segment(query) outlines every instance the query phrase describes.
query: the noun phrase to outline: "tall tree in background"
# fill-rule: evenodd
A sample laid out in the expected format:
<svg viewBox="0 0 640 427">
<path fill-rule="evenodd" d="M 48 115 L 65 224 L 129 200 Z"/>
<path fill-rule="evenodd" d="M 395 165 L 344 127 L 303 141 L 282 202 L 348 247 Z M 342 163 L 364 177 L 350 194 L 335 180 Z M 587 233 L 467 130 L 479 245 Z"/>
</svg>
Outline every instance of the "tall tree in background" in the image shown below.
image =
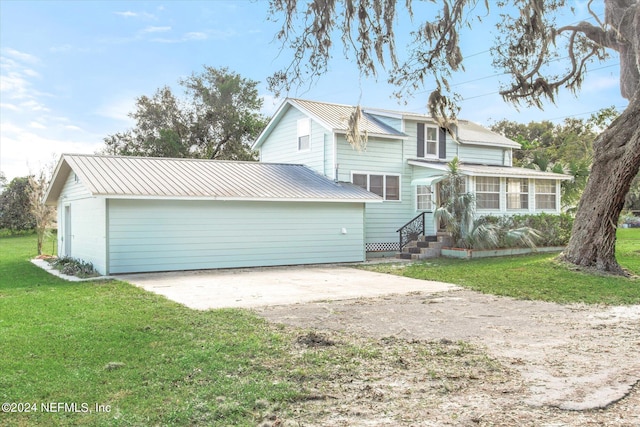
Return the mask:
<svg viewBox="0 0 640 427">
<path fill-rule="evenodd" d="M 35 219 L 30 210 L 29 194 L 31 190 L 29 181 L 29 177 L 17 177 L 12 180 L 4 189 L 0 197 L 0 227 L 14 232 L 18 231 L 31 230 L 35 227 Z"/>
<path fill-rule="evenodd" d="M 51 227 L 55 218 L 56 211 L 55 207 L 46 205 L 44 199 L 48 187 L 49 177 L 45 171 L 41 170 L 38 176 L 30 175 L 28 179 L 29 185 L 28 200 L 29 198 L 29 209 L 35 220 L 35 229 L 37 237 L 37 254 L 41 255 L 44 242 L 50 232 Z"/>
<path fill-rule="evenodd" d="M 169 87 L 159 88 L 152 97 L 142 96 L 137 99 L 135 112 L 129 114 L 137 123 L 133 129 L 107 136 L 104 140 L 106 145 L 104 152 L 111 154 L 159 157 L 188 157 L 210 159 L 243 160 L 256 160 L 249 146 L 266 125 L 267 119 L 258 112 L 263 104 L 256 87 L 258 82 L 246 79 L 226 68 L 216 68 L 205 66 L 203 72 L 194 74 L 180 81 L 185 90 L 185 97 L 183 101 L 174 95 Z"/>
<path fill-rule="evenodd" d="M 409 48 L 409 58 L 402 64 L 398 58 L 395 45 L 398 9 L 407 10 L 413 19 L 412 0 L 316 0 L 300 2 L 296 0 L 271 0 L 271 13 L 273 18 L 284 17 L 284 24 L 276 37 L 293 50 L 293 61 L 283 70 L 275 73 L 269 80 L 270 87 L 277 95 L 326 72 L 335 37 L 340 36 L 345 54 L 354 56 L 357 65 L 363 75 L 375 75 L 380 68 L 388 68 L 393 83 L 399 87 L 399 95 L 420 89 L 428 76 L 435 80 L 436 88 L 429 97 L 427 104 L 432 115 L 446 121 L 457 114 L 455 94 L 451 94 L 449 81 L 452 73 L 463 68 L 463 58 L 459 44 L 461 32 L 481 20 L 483 12 L 499 14 L 498 34 L 492 52 L 494 66 L 504 71 L 513 80 L 499 92 L 509 102 L 542 107 L 542 99 L 553 100 L 562 87 L 576 92 L 581 87 L 589 61 L 605 59 L 608 50 L 620 55 L 620 87 L 622 95 L 630 101 L 628 107 L 594 142 L 594 154 L 591 175 L 580 202 L 571 238 L 563 257 L 569 262 L 617 274 L 625 274 L 615 259 L 616 224 L 630 186 L 640 167 L 640 27 L 640 2 L 636 0 L 604 0 L 605 11 L 603 20 L 588 7 L 596 25 L 584 21 L 574 25 L 560 26 L 555 23 L 558 11 L 569 7 L 566 0 L 515 0 L 511 1 L 443 0 L 433 19 L 417 23 L 410 31 L 414 42 Z M 560 72 L 549 66 L 550 62 L 566 57 L 567 68 Z"/>
</svg>

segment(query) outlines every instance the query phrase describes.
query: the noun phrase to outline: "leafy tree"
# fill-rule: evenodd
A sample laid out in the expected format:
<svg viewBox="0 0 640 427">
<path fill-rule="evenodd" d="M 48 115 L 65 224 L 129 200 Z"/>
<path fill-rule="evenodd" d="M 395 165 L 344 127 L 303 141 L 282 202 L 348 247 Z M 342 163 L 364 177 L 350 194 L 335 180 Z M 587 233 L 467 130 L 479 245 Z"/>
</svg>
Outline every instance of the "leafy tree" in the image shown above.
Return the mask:
<svg viewBox="0 0 640 427">
<path fill-rule="evenodd" d="M 4 190 L 0 197 L 0 228 L 8 229 L 14 232 L 17 231 L 32 230 L 35 226 L 35 219 L 33 215 L 30 211 L 29 194 L 31 189 L 28 177 L 19 177 L 13 179 Z"/>
<path fill-rule="evenodd" d="M 136 111 L 129 115 L 137 122 L 133 129 L 107 136 L 104 140 L 106 145 L 104 152 L 111 154 L 158 157 L 187 157 L 211 159 L 244 160 L 255 160 L 255 156 L 250 149 L 250 145 L 266 125 L 267 121 L 259 112 L 262 105 L 262 99 L 258 97 L 257 82 L 243 78 L 225 68 L 216 68 L 205 66 L 203 72 L 194 74 L 179 82 L 185 93 L 184 102 L 174 95 L 169 87 L 159 88 L 152 97 L 142 96 L 136 100 Z"/>
<path fill-rule="evenodd" d="M 56 212 L 55 207 L 46 205 L 44 201 L 49 181 L 43 169 L 37 177 L 32 175 L 28 177 L 29 186 L 30 188 L 28 192 L 29 210 L 35 221 L 35 229 L 37 237 L 37 251 L 38 255 L 42 255 L 42 249 L 44 241 L 49 235 L 50 229 L 55 217 Z"/>
<path fill-rule="evenodd" d="M 449 81 L 452 73 L 463 69 L 463 57 L 459 44 L 461 32 L 473 26 L 486 13 L 497 13 L 500 19 L 492 52 L 494 65 L 512 79 L 500 92 L 506 101 L 542 107 L 542 99 L 553 100 L 562 87 L 577 92 L 585 77 L 586 65 L 592 61 L 604 59 L 610 50 L 620 55 L 620 87 L 622 96 L 630 100 L 628 107 L 594 142 L 594 155 L 591 174 L 579 205 L 573 230 L 564 258 L 572 263 L 618 274 L 625 274 L 615 259 L 616 224 L 630 186 L 640 167 L 640 22 L 640 2 L 636 0 L 604 0 L 604 21 L 588 7 L 596 24 L 583 21 L 573 25 L 557 26 L 555 18 L 560 10 L 569 8 L 567 0 L 516 0 L 512 1 L 442 0 L 436 14 L 424 13 L 428 18 L 409 29 L 413 42 L 408 51 L 409 58 L 401 64 L 395 46 L 399 10 L 407 10 L 413 19 L 412 0 L 320 0 L 300 2 L 296 0 L 271 0 L 271 17 L 283 16 L 283 25 L 276 37 L 294 51 L 292 63 L 269 78 L 270 87 L 277 94 L 327 72 L 335 34 L 340 34 L 344 53 L 352 57 L 363 75 L 375 75 L 380 68 L 388 68 L 392 82 L 399 87 L 398 95 L 421 88 L 426 78 L 432 76 L 437 87 L 429 96 L 427 104 L 432 115 L 446 124 L 458 111 Z M 565 57 L 568 67 L 560 72 L 549 63 Z"/>
</svg>

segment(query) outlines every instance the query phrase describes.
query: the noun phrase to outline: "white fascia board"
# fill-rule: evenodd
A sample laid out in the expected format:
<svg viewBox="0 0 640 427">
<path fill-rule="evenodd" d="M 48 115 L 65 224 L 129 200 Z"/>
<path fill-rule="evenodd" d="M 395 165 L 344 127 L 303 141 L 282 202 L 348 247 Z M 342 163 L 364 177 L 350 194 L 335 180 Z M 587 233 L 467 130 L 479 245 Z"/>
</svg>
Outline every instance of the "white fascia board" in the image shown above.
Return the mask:
<svg viewBox="0 0 640 427">
<path fill-rule="evenodd" d="M 307 109 L 300 105 L 294 100 L 288 99 L 287 101 L 290 105 L 294 107 L 313 120 L 319 124 L 328 131 L 335 132 L 335 130 L 331 128 L 331 126 L 322 119 Z"/>
<path fill-rule="evenodd" d="M 487 146 L 503 148 L 507 148 L 520 149 L 521 147 L 518 143 L 514 144 L 494 142 L 474 141 L 466 141 L 456 137 L 456 141 L 463 145 L 478 146 Z"/>
<path fill-rule="evenodd" d="M 143 196 L 111 195 L 98 195 L 107 199 L 128 200 L 163 200 L 186 201 L 242 201 L 265 202 L 317 202 L 340 203 L 379 203 L 383 201 L 381 197 L 366 199 L 350 198 L 333 199 L 317 198 L 261 198 L 239 197 L 222 197 L 216 196 L 204 197 L 182 196 Z"/>
</svg>

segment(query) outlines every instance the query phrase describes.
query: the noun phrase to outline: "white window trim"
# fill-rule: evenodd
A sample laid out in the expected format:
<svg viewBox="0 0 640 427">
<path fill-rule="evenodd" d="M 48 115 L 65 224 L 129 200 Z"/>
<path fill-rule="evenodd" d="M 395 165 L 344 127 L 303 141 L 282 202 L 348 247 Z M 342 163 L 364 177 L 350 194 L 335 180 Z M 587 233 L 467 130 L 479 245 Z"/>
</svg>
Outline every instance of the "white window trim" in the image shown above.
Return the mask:
<svg viewBox="0 0 640 427">
<path fill-rule="evenodd" d="M 415 188 L 416 188 L 415 197 L 415 208 L 416 212 L 432 212 L 435 210 L 434 205 L 435 207 L 435 203 L 434 196 L 435 194 L 433 185 L 416 185 Z M 418 187 L 429 187 L 431 192 L 431 208 L 429 209 L 420 209 L 419 204 L 419 200 Z"/>
<path fill-rule="evenodd" d="M 383 176 L 383 202 L 388 202 L 395 203 L 402 202 L 402 178 L 401 174 L 381 172 L 354 171 L 353 171 L 351 171 L 351 181 L 353 184 L 353 175 L 367 175 L 367 191 L 370 191 L 370 175 L 376 175 Z M 386 191 L 387 188 L 386 181 L 387 176 L 391 176 L 398 177 L 398 200 L 387 200 L 387 196 Z"/>
<path fill-rule="evenodd" d="M 430 125 L 426 123 L 424 125 L 425 129 L 424 134 L 424 158 L 435 159 L 439 159 L 439 133 L 440 129 L 436 126 Z M 435 154 L 429 154 L 427 149 L 428 141 L 430 141 L 427 137 L 428 133 L 428 129 L 435 129 L 436 133 L 435 142 Z"/>
<path fill-rule="evenodd" d="M 302 118 L 297 120 L 297 127 L 296 148 L 298 152 L 306 152 L 311 151 L 311 118 Z M 309 140 L 308 141 L 308 148 L 300 148 L 300 137 L 308 136 Z"/>
<path fill-rule="evenodd" d="M 505 189 L 503 183 L 505 180 L 504 178 L 493 176 L 476 176 L 474 184 L 474 194 L 476 201 L 476 210 L 483 212 L 502 212 L 506 211 L 503 205 L 503 195 L 505 195 Z M 498 198 L 499 204 L 498 208 L 480 208 L 477 206 L 478 194 L 478 178 L 489 178 L 498 179 L 499 183 L 499 188 L 498 192 L 487 192 L 485 191 L 479 193 L 481 194 L 498 194 Z"/>
<path fill-rule="evenodd" d="M 534 204 L 534 212 L 558 212 L 560 207 L 561 199 L 561 190 L 559 182 L 557 180 L 549 179 L 535 179 L 534 182 L 534 192 L 533 190 L 534 198 L 533 196 Z M 555 208 L 542 208 L 538 207 L 537 195 L 555 195 Z M 555 193 L 544 193 L 538 192 L 538 185 L 537 185 L 539 181 L 552 181 L 555 186 Z"/>
<path fill-rule="evenodd" d="M 504 179 L 505 206 L 506 212 L 530 212 L 531 202 L 531 197 L 532 189 L 531 180 L 527 178 L 508 178 L 510 177 Z M 527 202 L 528 208 L 509 208 L 509 195 L 516 194 L 520 195 L 525 194 L 527 195 Z M 508 181 L 510 179 L 523 180 L 527 180 L 527 193 L 519 192 L 515 193 L 509 192 Z"/>
</svg>

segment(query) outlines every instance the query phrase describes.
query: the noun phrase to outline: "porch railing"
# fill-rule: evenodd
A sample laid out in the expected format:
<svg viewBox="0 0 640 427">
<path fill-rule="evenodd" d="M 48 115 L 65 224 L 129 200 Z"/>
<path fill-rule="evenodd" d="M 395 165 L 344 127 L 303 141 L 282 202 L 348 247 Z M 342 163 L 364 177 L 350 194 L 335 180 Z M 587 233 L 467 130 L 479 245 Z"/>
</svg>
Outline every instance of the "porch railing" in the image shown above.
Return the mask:
<svg viewBox="0 0 640 427">
<path fill-rule="evenodd" d="M 425 213 L 423 212 L 408 222 L 399 229 L 397 231 L 399 234 L 400 251 L 410 242 L 414 240 L 418 240 L 420 236 L 425 234 Z"/>
</svg>

